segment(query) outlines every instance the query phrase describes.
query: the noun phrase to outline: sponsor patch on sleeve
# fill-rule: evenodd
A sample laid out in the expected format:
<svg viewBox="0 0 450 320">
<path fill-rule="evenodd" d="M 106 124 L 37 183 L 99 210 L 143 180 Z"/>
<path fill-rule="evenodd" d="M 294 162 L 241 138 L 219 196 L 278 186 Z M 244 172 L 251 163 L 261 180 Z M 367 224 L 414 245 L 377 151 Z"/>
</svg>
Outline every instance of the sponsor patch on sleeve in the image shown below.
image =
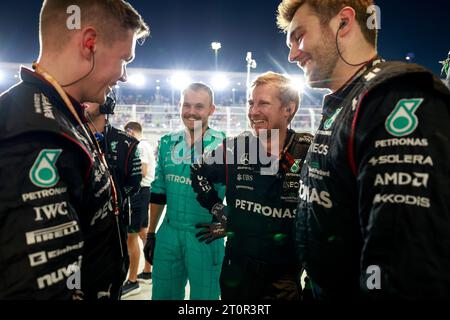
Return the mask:
<svg viewBox="0 0 450 320">
<path fill-rule="evenodd" d="M 392 112 L 388 117 L 385 125 L 387 132 L 393 136 L 398 137 L 403 137 L 413 133 L 416 129 L 419 123 L 419 121 L 415 113 L 420 106 L 424 100 L 423 98 L 414 98 L 412 99 L 403 99 L 398 102 L 396 106 Z"/>
<path fill-rule="evenodd" d="M 32 167 L 29 172 L 29 177 L 31 182 L 36 186 L 42 188 L 49 188 L 54 187 L 58 183 L 60 178 L 56 165 L 58 159 L 62 152 L 61 149 L 54 150 L 50 149 L 43 149 L 39 154 Z"/>
</svg>

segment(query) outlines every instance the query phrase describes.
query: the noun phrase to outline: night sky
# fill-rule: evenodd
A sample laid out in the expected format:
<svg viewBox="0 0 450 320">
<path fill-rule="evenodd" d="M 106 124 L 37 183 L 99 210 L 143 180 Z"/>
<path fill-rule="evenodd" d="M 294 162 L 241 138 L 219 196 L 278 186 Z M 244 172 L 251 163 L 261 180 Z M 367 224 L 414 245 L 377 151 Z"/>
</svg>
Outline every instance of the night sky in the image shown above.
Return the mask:
<svg viewBox="0 0 450 320">
<path fill-rule="evenodd" d="M 275 13 L 279 0 L 167 0 L 130 0 L 151 27 L 152 35 L 137 51 L 136 61 L 129 67 L 142 67 L 163 69 L 212 70 L 214 66 L 214 53 L 210 46 L 211 41 L 218 41 L 222 43 L 222 48 L 219 52 L 219 68 L 225 71 L 245 71 L 246 64 L 245 59 L 246 51 L 252 51 L 258 65 L 256 72 L 275 71 L 290 71 L 299 72 L 296 66 L 287 62 L 288 51 L 285 45 L 285 36 L 277 30 L 275 22 Z M 441 66 L 437 63 L 446 57 L 450 47 L 450 0 L 411 1 L 393 0 L 380 0 L 376 3 L 381 7 L 382 29 L 380 34 L 379 51 L 384 58 L 389 59 L 402 60 L 410 51 L 415 54 L 415 62 L 422 64 L 439 74 Z M 0 62 L 30 62 L 38 56 L 38 16 L 41 0 L 2 0 L 0 4 Z"/>
</svg>

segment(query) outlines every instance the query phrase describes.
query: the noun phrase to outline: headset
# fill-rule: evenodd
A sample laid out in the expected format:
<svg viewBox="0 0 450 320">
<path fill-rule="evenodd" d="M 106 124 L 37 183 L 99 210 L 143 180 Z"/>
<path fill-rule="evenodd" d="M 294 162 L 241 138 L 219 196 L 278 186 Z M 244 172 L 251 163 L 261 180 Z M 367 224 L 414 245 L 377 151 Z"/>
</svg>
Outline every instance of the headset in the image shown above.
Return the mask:
<svg viewBox="0 0 450 320">
<path fill-rule="evenodd" d="M 99 106 L 99 110 L 100 114 L 105 114 L 106 118 L 105 133 L 100 132 L 96 130 L 95 134 L 94 135 L 96 139 L 99 143 L 104 143 L 105 147 L 105 154 L 107 154 L 107 145 L 106 136 L 108 133 L 110 124 L 109 123 L 109 115 L 113 115 L 116 104 L 116 94 L 114 90 L 112 90 L 110 94 L 107 96 L 106 101 L 105 103 Z M 93 124 L 91 119 L 89 117 L 89 121 Z"/>
<path fill-rule="evenodd" d="M 106 124 L 104 129 L 104 133 L 98 132 L 94 133 L 96 138 L 99 143 L 103 143 L 104 147 L 104 152 L 106 159 L 110 159 L 111 155 L 109 151 L 109 143 L 108 139 L 109 135 L 109 131 L 111 130 L 111 126 L 109 122 L 109 115 L 113 115 L 116 104 L 117 99 L 115 90 L 113 89 L 107 97 L 106 102 L 99 107 L 99 112 L 106 115 Z"/>
<path fill-rule="evenodd" d="M 107 96 L 106 101 L 104 104 L 100 105 L 99 110 L 100 113 L 102 114 L 109 115 L 113 115 L 116 104 L 116 99 L 117 101 L 115 90 L 113 89 L 110 94 L 110 95 Z"/>
<path fill-rule="evenodd" d="M 338 41 L 338 35 L 340 30 L 346 26 L 347 26 L 347 21 L 342 20 L 336 33 L 336 48 L 339 55 L 343 62 L 350 66 L 356 67 L 359 66 L 366 64 L 372 60 L 368 60 L 358 64 L 352 64 L 346 61 L 341 52 L 339 48 Z"/>
<path fill-rule="evenodd" d="M 90 76 L 93 71 L 95 67 L 95 52 L 94 48 L 95 46 L 95 42 L 93 39 L 90 39 L 86 42 L 85 46 L 91 51 L 92 57 L 92 65 L 90 70 L 86 75 L 75 81 L 71 83 L 63 85 L 60 86 L 63 88 L 68 87 L 73 85 L 83 80 L 89 76 Z"/>
</svg>

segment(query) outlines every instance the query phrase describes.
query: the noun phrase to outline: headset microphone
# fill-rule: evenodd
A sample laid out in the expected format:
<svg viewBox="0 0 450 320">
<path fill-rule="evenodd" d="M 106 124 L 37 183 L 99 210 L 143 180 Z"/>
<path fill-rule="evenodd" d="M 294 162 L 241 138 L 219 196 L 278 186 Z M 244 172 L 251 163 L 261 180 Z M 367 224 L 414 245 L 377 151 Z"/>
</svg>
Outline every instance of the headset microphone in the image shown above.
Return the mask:
<svg viewBox="0 0 450 320">
<path fill-rule="evenodd" d="M 114 114 L 114 110 L 116 105 L 116 94 L 114 88 L 108 96 L 107 95 L 106 101 L 104 104 L 100 105 L 100 106 L 99 110 L 101 114 L 112 115 Z"/>
</svg>

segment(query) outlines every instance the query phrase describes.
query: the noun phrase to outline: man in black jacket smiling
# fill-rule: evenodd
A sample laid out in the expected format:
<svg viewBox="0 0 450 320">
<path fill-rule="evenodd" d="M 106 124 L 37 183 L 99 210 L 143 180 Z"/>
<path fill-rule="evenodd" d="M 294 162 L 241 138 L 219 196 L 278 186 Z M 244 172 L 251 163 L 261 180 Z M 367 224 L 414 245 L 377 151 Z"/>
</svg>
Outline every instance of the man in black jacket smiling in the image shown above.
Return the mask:
<svg viewBox="0 0 450 320">
<path fill-rule="evenodd" d="M 225 254 L 220 281 L 222 299 L 269 299 L 292 300 L 299 299 L 301 294 L 300 277 L 301 269 L 296 262 L 293 235 L 293 226 L 298 198 L 299 180 L 300 171 L 308 148 L 312 140 L 312 135 L 296 133 L 288 128 L 299 106 L 299 93 L 290 80 L 281 74 L 269 72 L 260 76 L 254 81 L 252 95 L 249 101 L 249 119 L 254 133 L 246 132 L 235 138 L 228 138 L 224 144 L 191 168 L 192 187 L 197 194 L 197 199 L 201 205 L 211 211 L 214 218 L 213 223 L 200 225 L 199 239 L 209 242 L 228 234 Z M 214 187 L 215 182 L 226 186 L 226 196 L 228 207 L 223 205 Z"/>
</svg>

